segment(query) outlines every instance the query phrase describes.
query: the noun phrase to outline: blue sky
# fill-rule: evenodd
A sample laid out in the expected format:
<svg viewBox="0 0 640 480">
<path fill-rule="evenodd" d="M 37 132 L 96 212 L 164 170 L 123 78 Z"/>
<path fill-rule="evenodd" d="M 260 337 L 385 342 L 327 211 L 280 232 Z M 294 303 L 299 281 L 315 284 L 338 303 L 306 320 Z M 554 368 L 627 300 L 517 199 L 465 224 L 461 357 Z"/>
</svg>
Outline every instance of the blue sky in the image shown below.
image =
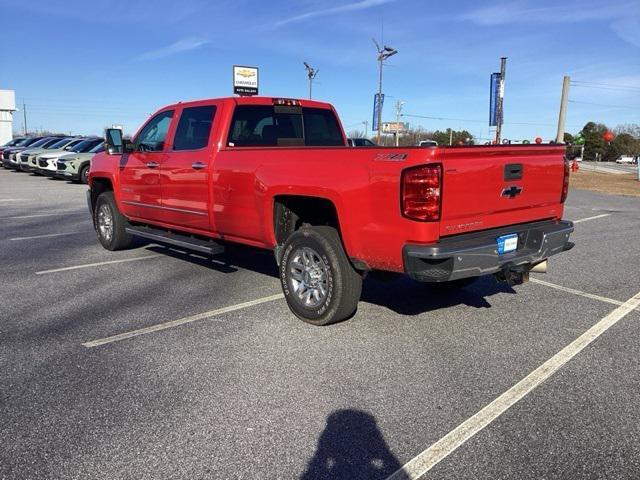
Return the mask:
<svg viewBox="0 0 640 480">
<path fill-rule="evenodd" d="M 236 64 L 260 66 L 260 94 L 303 98 L 308 92 L 303 60 L 320 69 L 313 97 L 335 104 L 347 130 L 364 129 L 363 120 L 371 121 L 373 96 L 377 88 L 376 52 L 371 37 L 379 38 L 384 25 L 384 42 L 400 51 L 385 68 L 384 90 L 387 96 L 383 120 L 394 120 L 393 102 L 403 100 L 406 114 L 455 119 L 441 120 L 407 117 L 403 120 L 429 129 L 466 128 L 477 137 L 488 137 L 489 73 L 498 70 L 500 56 L 508 56 L 506 87 L 504 137 L 513 138 L 554 137 L 563 74 L 591 85 L 572 86 L 566 130 L 576 132 L 589 119 L 609 124 L 640 123 L 640 0 L 578 1 L 521 0 L 504 2 L 389 0 L 207 1 L 203 0 L 159 1 L 0 0 L 3 33 L 0 51 L 0 88 L 15 89 L 19 103 L 26 102 L 29 126 L 76 133 L 100 133 L 104 126 L 121 122 L 131 132 L 154 110 L 173 101 L 231 95 L 231 65 Z M 22 128 L 21 112 L 13 125 Z"/>
</svg>

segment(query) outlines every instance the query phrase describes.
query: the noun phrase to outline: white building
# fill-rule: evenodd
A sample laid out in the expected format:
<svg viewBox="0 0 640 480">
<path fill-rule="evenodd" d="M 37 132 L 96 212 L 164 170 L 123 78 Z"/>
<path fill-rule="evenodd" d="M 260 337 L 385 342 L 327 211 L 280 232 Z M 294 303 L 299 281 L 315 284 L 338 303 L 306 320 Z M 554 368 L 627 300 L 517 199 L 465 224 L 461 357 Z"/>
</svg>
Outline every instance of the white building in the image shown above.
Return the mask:
<svg viewBox="0 0 640 480">
<path fill-rule="evenodd" d="M 0 146 L 13 138 L 13 114 L 16 110 L 15 105 L 15 92 L 12 90 L 0 90 Z"/>
</svg>

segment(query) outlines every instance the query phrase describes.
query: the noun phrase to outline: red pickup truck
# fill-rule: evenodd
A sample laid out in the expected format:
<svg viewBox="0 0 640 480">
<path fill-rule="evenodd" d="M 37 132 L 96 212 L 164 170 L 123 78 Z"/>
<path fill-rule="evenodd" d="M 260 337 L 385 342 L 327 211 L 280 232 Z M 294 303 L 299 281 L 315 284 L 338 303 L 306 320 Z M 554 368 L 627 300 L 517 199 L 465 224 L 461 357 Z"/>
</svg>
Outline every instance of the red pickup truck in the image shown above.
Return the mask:
<svg viewBox="0 0 640 480">
<path fill-rule="evenodd" d="M 259 97 L 237 97 L 172 104 L 156 112 L 128 142 L 117 129 L 106 129 L 106 151 L 92 158 L 89 180 L 88 202 L 99 241 L 108 251 L 128 248 L 135 237 L 215 255 L 230 241 L 274 250 L 284 294 L 292 313 L 307 322 L 321 326 L 350 317 L 356 311 L 364 275 L 371 271 L 400 272 L 422 282 L 459 285 L 484 274 L 494 274 L 511 283 L 521 283 L 532 269 L 544 270 L 547 258 L 571 248 L 572 223 L 561 219 L 568 188 L 568 168 L 562 145 L 465 146 L 429 148 L 350 148 L 333 106 L 317 101 Z"/>
</svg>

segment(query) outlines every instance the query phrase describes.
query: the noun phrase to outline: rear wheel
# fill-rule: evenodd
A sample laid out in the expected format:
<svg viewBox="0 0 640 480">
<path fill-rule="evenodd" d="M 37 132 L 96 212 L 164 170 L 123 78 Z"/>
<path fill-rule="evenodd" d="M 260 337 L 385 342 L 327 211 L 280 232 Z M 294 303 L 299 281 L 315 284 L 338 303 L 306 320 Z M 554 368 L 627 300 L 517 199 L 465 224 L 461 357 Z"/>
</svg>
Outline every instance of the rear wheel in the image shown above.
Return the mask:
<svg viewBox="0 0 640 480">
<path fill-rule="evenodd" d="M 362 289 L 362 277 L 349 262 L 336 229 L 324 226 L 304 227 L 292 234 L 284 244 L 280 265 L 280 276 L 284 294 L 290 309 L 301 320 L 314 325 L 326 325 L 346 319 L 355 313 Z"/>
<path fill-rule="evenodd" d="M 108 191 L 99 195 L 96 202 L 94 219 L 97 235 L 100 242 L 105 249 L 113 251 L 129 248 L 133 245 L 133 236 L 127 233 L 125 229 L 128 224 L 127 220 L 119 211 L 117 207 L 113 196 L 113 192 Z"/>
</svg>

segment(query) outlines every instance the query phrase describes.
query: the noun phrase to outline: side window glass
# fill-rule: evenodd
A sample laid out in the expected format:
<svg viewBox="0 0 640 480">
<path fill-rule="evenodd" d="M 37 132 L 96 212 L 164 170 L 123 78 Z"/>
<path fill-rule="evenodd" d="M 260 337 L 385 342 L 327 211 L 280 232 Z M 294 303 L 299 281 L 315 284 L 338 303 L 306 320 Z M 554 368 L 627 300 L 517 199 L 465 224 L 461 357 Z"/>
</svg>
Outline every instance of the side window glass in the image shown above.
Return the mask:
<svg viewBox="0 0 640 480">
<path fill-rule="evenodd" d="M 230 133 L 228 141 L 229 146 L 277 146 L 274 122 L 274 110 L 272 106 L 237 106 L 234 112 Z"/>
<path fill-rule="evenodd" d="M 203 148 L 208 145 L 213 120 L 215 115 L 216 107 L 212 105 L 186 108 L 182 112 L 177 128 L 173 144 L 173 150 L 194 150 Z"/>
<path fill-rule="evenodd" d="M 136 150 L 145 151 L 159 151 L 163 150 L 166 137 L 174 112 L 172 110 L 162 112 L 151 119 L 145 126 L 140 133 L 135 143 L 136 147 Z"/>
</svg>

